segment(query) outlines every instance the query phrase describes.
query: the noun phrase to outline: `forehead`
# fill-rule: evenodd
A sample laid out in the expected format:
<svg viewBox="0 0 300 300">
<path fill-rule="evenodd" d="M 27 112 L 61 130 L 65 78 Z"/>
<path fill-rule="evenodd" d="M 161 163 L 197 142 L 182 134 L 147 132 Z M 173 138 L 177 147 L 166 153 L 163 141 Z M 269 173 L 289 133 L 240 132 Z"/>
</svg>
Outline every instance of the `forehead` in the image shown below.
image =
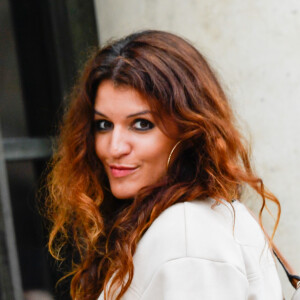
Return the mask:
<svg viewBox="0 0 300 300">
<path fill-rule="evenodd" d="M 102 82 L 99 86 L 97 90 L 94 106 L 95 110 L 101 110 L 101 112 L 105 113 L 104 110 L 113 114 L 117 112 L 133 112 L 131 111 L 137 112 L 140 110 L 150 109 L 147 99 L 134 89 L 130 87 L 126 86 L 116 86 L 111 80 L 107 80 Z"/>
</svg>

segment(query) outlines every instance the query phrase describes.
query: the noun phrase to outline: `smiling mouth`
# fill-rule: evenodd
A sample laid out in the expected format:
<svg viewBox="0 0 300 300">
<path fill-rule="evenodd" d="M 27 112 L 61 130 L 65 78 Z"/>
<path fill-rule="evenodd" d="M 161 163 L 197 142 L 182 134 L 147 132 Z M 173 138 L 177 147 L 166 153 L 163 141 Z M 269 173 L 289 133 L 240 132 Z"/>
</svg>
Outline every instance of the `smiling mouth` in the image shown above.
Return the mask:
<svg viewBox="0 0 300 300">
<path fill-rule="evenodd" d="M 138 168 L 139 167 L 132 168 L 124 167 L 110 166 L 110 169 L 112 176 L 118 178 L 127 176 L 135 172 Z"/>
</svg>

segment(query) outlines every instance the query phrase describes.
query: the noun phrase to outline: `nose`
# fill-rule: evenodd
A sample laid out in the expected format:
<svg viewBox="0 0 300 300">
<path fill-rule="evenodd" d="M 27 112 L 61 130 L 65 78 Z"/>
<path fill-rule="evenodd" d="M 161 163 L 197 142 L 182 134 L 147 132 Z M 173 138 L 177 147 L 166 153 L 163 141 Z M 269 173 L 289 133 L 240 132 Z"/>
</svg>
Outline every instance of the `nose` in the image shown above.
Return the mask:
<svg viewBox="0 0 300 300">
<path fill-rule="evenodd" d="M 119 158 L 130 153 L 132 147 L 129 138 L 125 132 L 124 132 L 120 129 L 116 127 L 115 127 L 113 131 L 111 136 L 110 147 L 110 153 L 113 158 Z"/>
</svg>

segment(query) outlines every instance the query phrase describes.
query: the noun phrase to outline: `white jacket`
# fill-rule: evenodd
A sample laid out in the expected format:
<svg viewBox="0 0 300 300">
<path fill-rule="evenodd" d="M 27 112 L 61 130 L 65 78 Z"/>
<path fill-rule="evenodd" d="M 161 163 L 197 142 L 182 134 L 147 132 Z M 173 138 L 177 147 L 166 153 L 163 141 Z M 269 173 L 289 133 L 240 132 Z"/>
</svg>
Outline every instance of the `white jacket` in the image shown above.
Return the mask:
<svg viewBox="0 0 300 300">
<path fill-rule="evenodd" d="M 191 202 L 178 203 L 165 210 L 153 223 L 139 242 L 134 258 L 134 276 L 130 287 L 121 300 L 192 300 L 200 299 L 219 300 L 240 300 L 244 299 L 253 300 L 283 300 L 282 291 L 273 257 L 260 227 L 250 214 L 243 204 L 238 201 L 233 202 L 235 214 L 228 203 L 211 207 L 215 202 L 212 198 L 204 201 L 195 200 Z M 103 292 L 98 299 L 103 300 Z"/>
</svg>

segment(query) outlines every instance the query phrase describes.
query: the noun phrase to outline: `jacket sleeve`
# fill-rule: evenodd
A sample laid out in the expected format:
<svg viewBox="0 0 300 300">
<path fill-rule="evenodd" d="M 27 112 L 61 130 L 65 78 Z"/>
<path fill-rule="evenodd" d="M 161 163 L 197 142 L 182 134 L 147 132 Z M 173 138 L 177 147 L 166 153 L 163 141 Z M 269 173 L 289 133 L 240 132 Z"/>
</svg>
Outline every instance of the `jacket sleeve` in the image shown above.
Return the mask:
<svg viewBox="0 0 300 300">
<path fill-rule="evenodd" d="M 204 299 L 217 300 L 221 299 L 226 300 L 240 300 L 247 299 L 248 292 L 248 281 L 244 273 L 235 267 L 227 263 L 212 261 L 205 259 L 186 257 L 172 260 L 165 263 L 156 271 L 147 287 L 144 291 L 141 300 L 179 300 L 186 299 L 193 300 Z"/>
</svg>

